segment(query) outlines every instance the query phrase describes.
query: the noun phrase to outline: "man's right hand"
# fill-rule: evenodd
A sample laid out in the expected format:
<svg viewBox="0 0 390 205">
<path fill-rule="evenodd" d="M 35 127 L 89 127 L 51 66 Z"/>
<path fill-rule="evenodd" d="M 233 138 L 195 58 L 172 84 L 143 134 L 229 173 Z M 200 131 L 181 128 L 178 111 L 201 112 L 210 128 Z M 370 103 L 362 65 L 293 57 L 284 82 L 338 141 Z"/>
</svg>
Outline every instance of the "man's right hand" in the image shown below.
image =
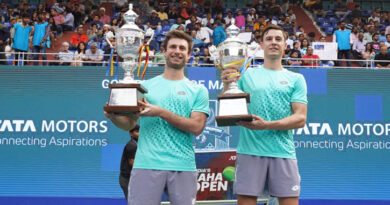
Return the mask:
<svg viewBox="0 0 390 205">
<path fill-rule="evenodd" d="M 237 66 L 230 66 L 226 68 L 222 71 L 221 75 L 221 79 L 223 83 L 229 83 L 237 81 L 237 78 L 233 77 L 229 77 L 232 75 L 238 72 L 238 70 Z"/>
</svg>

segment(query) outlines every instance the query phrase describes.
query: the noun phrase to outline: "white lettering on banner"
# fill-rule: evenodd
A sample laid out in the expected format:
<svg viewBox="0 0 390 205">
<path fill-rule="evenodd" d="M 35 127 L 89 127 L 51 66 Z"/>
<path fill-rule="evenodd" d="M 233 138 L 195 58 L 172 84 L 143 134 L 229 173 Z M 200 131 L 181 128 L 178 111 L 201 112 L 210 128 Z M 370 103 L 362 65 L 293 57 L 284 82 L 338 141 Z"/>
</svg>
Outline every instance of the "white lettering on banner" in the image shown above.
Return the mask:
<svg viewBox="0 0 390 205">
<path fill-rule="evenodd" d="M 197 190 L 200 191 L 204 191 L 208 189 L 213 192 L 220 191 L 226 191 L 228 187 L 228 181 L 224 181 L 223 178 L 222 173 L 199 173 L 198 178 Z"/>
<path fill-rule="evenodd" d="M 97 122 L 99 121 L 88 121 L 82 120 L 78 121 L 74 120 L 61 120 L 56 122 L 53 120 L 48 121 L 44 120 L 43 119 L 41 128 L 41 132 L 71 132 L 71 133 L 75 132 L 86 133 L 84 132 L 95 133 L 103 133 L 107 132 L 107 121 L 100 121 L 100 123 Z"/>
<path fill-rule="evenodd" d="M 297 129 L 295 133 L 294 131 L 294 134 L 301 135 L 303 131 L 305 135 L 333 135 L 333 132 L 329 124 L 330 123 L 308 123 L 302 128 Z M 318 131 L 319 129 L 319 133 Z"/>
<path fill-rule="evenodd" d="M 198 85 L 202 85 L 208 89 L 209 90 L 222 90 L 224 85 L 222 85 L 224 84 L 219 82 L 221 81 L 214 81 L 210 80 L 207 82 L 204 80 L 190 80 L 194 83 Z"/>
<path fill-rule="evenodd" d="M 105 79 L 103 80 L 102 81 L 102 85 L 101 83 L 102 87 L 102 88 L 106 89 L 110 87 L 107 85 L 112 84 L 114 84 L 119 83 L 117 82 L 119 81 L 114 79 L 110 81 L 109 79 Z"/>
<path fill-rule="evenodd" d="M 36 130 L 34 122 L 31 120 L 0 120 L 0 132 L 36 132 Z"/>
<path fill-rule="evenodd" d="M 386 123 L 387 124 L 383 124 L 377 123 L 378 124 L 366 123 L 362 123 L 364 124 L 358 123 L 353 124 L 349 123 L 344 124 L 339 122 L 338 127 L 338 135 L 350 136 L 352 135 L 359 136 L 364 135 L 369 136 L 373 135 L 377 136 L 381 136 L 386 135 L 384 136 L 389 136 L 390 132 L 390 124 Z"/>
<path fill-rule="evenodd" d="M 381 123 L 372 124 L 374 123 L 353 123 L 355 124 L 347 123 L 338 123 L 337 128 L 337 135 L 340 136 L 389 136 L 390 132 L 390 124 L 388 123 L 383 124 Z M 333 135 L 334 132 L 329 123 L 317 123 L 311 122 L 313 123 L 307 123 L 303 128 L 299 128 L 295 130 L 293 130 L 293 134 L 298 135 L 310 135 L 315 136 L 320 135 L 324 135 L 328 136 Z"/>
</svg>

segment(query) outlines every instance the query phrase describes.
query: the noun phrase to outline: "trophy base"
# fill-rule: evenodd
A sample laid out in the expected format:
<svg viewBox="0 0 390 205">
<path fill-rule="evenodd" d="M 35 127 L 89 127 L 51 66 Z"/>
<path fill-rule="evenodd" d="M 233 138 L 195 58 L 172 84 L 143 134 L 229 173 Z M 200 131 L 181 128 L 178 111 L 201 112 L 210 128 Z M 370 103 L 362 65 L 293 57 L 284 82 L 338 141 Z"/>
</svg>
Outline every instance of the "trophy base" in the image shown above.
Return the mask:
<svg viewBox="0 0 390 205">
<path fill-rule="evenodd" d="M 216 116 L 217 125 L 220 126 L 235 126 L 237 121 L 252 121 L 252 115 L 249 114 L 247 105 L 250 101 L 250 97 L 249 93 L 224 93 L 226 94 L 221 94 L 217 96 L 219 104 L 218 109 L 218 116 Z"/>
<path fill-rule="evenodd" d="M 138 101 L 142 100 L 142 99 L 147 91 L 140 84 L 136 83 L 118 83 L 116 84 L 109 84 L 110 92 L 110 97 L 108 103 L 108 105 L 104 106 L 104 111 L 113 113 L 121 115 L 127 115 L 137 113 L 143 109 L 139 106 Z"/>
<path fill-rule="evenodd" d="M 217 125 L 221 127 L 222 126 L 235 126 L 237 121 L 251 121 L 253 120 L 252 115 L 234 115 L 230 116 L 216 116 Z"/>
<path fill-rule="evenodd" d="M 106 105 L 108 106 L 104 106 L 104 111 L 120 115 L 126 115 L 139 113 L 143 109 L 139 106 L 110 106 Z"/>
</svg>

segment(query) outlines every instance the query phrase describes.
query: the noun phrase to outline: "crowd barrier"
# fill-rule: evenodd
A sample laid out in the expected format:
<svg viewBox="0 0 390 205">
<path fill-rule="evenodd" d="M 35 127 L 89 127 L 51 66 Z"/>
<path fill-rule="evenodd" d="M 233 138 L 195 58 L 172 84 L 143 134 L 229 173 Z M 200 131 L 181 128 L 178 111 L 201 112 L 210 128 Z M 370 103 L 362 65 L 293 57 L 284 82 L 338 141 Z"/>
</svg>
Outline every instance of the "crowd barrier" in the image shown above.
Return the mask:
<svg viewBox="0 0 390 205">
<path fill-rule="evenodd" d="M 0 204 L 15 204 L 24 198 L 28 198 L 28 204 L 37 205 L 47 200 L 59 205 L 63 201 L 73 201 L 68 204 L 76 204 L 82 200 L 87 204 L 100 200 L 109 200 L 106 204 L 124 204 L 123 194 L 118 183 L 119 165 L 124 144 L 129 140 L 129 134 L 115 127 L 103 114 L 103 107 L 109 96 L 108 84 L 117 82 L 123 74 L 121 68 L 117 77 L 106 75 L 106 67 L 14 66 L 0 66 L 0 114 Z M 315 199 L 315 204 L 335 204 L 328 201 L 346 204 L 373 204 L 390 203 L 390 165 L 388 161 L 390 150 L 390 69 L 334 69 L 320 68 L 314 69 L 301 67 L 288 69 L 302 74 L 306 79 L 308 90 L 308 118 L 305 127 L 294 131 L 295 144 L 301 177 L 301 204 Z M 205 86 L 209 91 L 210 114 L 202 134 L 193 138 L 193 145 L 196 152 L 198 172 L 198 201 L 222 200 L 235 200 L 231 187 L 232 182 L 221 174 L 226 167 L 234 167 L 235 153 L 239 136 L 239 127 L 217 127 L 215 120 L 218 105 L 215 97 L 222 91 L 223 85 L 220 80 L 220 70 L 210 67 L 198 67 L 186 66 L 185 71 L 186 76 L 195 83 Z M 145 79 L 149 79 L 163 72 L 163 67 L 155 66 L 147 69 Z"/>
</svg>

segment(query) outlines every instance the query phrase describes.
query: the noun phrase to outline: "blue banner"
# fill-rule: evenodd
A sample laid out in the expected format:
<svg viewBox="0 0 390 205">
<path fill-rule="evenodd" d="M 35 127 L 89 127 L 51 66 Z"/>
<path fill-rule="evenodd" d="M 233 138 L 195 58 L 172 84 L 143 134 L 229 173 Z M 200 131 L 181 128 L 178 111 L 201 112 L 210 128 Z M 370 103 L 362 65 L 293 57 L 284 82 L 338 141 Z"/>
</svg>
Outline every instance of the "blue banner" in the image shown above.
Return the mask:
<svg viewBox="0 0 390 205">
<path fill-rule="evenodd" d="M 84 198 L 124 198 L 118 182 L 120 159 L 124 145 L 130 139 L 127 133 L 115 127 L 103 114 L 103 107 L 109 96 L 108 83 L 116 83 L 115 78 L 105 77 L 105 68 L 83 67 L 26 67 L 0 67 L 0 97 L 0 204 L 10 204 L 7 200 L 21 201 L 22 197 L 47 197 Z M 291 69 L 303 74 L 308 84 L 308 119 L 305 128 L 295 130 L 295 143 L 302 182 L 301 200 L 367 200 L 390 201 L 390 165 L 389 161 L 390 151 L 390 70 L 316 69 L 303 69 Z M 193 144 L 198 152 L 219 151 L 234 151 L 238 142 L 238 127 L 217 127 L 215 120 L 217 105 L 216 95 L 221 92 L 223 84 L 219 79 L 220 71 L 214 68 L 202 67 L 190 67 L 185 70 L 187 77 L 195 83 L 204 85 L 210 92 L 210 114 L 203 134 L 194 137 Z M 163 73 L 163 67 L 150 67 L 145 77 L 147 79 Z M 232 197 L 229 191 L 224 189 L 223 195 L 227 199 Z M 225 179 L 218 183 L 223 189 L 227 183 Z M 117 204 L 117 200 L 112 200 L 112 204 Z M 197 160 L 203 160 L 200 155 Z M 30 204 L 43 204 L 38 202 Z"/>
</svg>

